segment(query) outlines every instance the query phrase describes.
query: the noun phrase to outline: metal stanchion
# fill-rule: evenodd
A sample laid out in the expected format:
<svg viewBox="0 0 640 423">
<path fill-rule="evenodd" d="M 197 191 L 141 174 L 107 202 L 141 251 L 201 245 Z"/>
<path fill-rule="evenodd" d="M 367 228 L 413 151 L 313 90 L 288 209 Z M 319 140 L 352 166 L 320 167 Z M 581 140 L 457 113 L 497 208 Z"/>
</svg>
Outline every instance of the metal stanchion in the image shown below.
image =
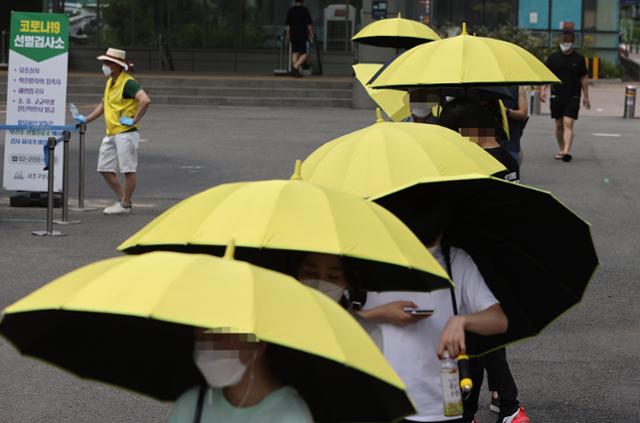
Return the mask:
<svg viewBox="0 0 640 423">
<path fill-rule="evenodd" d="M 69 147 L 70 135 L 71 135 L 69 131 L 64 131 L 62 140 L 64 144 L 63 147 L 63 185 L 62 208 L 62 219 L 54 220 L 54 223 L 63 225 L 70 224 L 76 224 L 81 222 L 78 220 L 69 220 L 68 216 L 69 182 Z"/>
<path fill-rule="evenodd" d="M 73 208 L 70 210 L 83 212 L 86 211 L 96 211 L 98 208 L 85 208 L 84 203 L 84 189 L 85 167 L 85 144 L 86 124 L 81 124 L 79 127 L 79 180 L 78 203 L 78 208 Z"/>
<path fill-rule="evenodd" d="M 635 107 L 636 99 L 637 87 L 632 85 L 625 86 L 625 94 L 624 111 L 623 118 L 629 119 L 633 119 L 635 116 Z"/>
<path fill-rule="evenodd" d="M 48 155 L 49 159 L 48 164 L 48 187 L 47 210 L 47 216 L 46 231 L 32 231 L 32 235 L 39 236 L 66 236 L 63 232 L 53 230 L 53 215 L 54 201 L 53 197 L 54 193 L 54 186 L 55 152 L 55 147 L 57 142 L 55 137 L 49 137 L 47 143 Z"/>
</svg>

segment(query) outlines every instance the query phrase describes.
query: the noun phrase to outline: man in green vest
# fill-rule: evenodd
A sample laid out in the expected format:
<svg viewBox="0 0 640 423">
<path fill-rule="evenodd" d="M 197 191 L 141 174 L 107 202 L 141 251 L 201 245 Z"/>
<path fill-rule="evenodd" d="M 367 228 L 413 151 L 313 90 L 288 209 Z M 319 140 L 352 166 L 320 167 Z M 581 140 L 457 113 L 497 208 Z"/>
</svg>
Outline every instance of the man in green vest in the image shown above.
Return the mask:
<svg viewBox="0 0 640 423">
<path fill-rule="evenodd" d="M 75 117 L 76 122 L 82 124 L 91 122 L 104 114 L 106 127 L 106 135 L 103 139 L 100 147 L 97 170 L 101 173 L 105 180 L 116 196 L 117 201 L 112 205 L 105 208 L 103 212 L 108 215 L 125 215 L 130 214 L 132 206 L 131 198 L 135 188 L 137 179 L 137 152 L 139 144 L 139 135 L 137 125 L 144 115 L 151 102 L 149 98 L 141 88 L 139 83 L 130 75 L 132 64 L 126 60 L 126 51 L 109 48 L 105 54 L 97 57 L 102 63 L 103 74 L 108 78 L 104 92 L 103 100 L 87 117 L 80 115 Z M 124 174 L 124 186 L 121 185 L 118 175 L 118 171 Z"/>
</svg>

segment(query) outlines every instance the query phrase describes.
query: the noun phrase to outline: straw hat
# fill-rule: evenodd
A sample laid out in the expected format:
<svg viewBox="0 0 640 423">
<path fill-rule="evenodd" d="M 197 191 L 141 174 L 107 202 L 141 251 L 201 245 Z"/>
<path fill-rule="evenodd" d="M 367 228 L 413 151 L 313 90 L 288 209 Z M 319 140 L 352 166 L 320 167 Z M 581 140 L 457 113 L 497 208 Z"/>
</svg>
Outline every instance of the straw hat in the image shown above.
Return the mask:
<svg viewBox="0 0 640 423">
<path fill-rule="evenodd" d="M 119 65 L 123 67 L 125 71 L 129 69 L 129 64 L 126 59 L 126 55 L 125 51 L 113 48 L 108 48 L 108 49 L 105 55 L 101 55 L 97 57 L 97 60 L 106 61 L 110 61 Z"/>
</svg>

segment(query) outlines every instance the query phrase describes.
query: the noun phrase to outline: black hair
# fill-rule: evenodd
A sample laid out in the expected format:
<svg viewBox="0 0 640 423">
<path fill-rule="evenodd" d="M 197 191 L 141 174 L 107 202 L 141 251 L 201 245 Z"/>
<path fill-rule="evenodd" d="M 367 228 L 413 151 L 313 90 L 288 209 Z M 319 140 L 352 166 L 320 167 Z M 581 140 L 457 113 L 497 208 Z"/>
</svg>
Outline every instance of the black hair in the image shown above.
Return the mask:
<svg viewBox="0 0 640 423">
<path fill-rule="evenodd" d="M 571 36 L 571 38 L 574 42 L 575 40 L 575 33 L 574 31 L 569 29 L 564 29 L 561 34 L 564 36 L 566 35 Z"/>
<path fill-rule="evenodd" d="M 398 217 L 409 227 L 425 246 L 430 246 L 440 237 L 445 235 L 446 230 L 449 225 L 454 207 L 450 199 L 436 199 L 433 203 L 427 204 L 420 202 L 416 199 L 413 204 L 408 204 L 402 210 L 397 213 Z"/>
<path fill-rule="evenodd" d="M 484 106 L 477 101 L 469 98 L 457 98 L 445 104 L 438 118 L 438 125 L 443 126 L 458 132 L 460 128 L 489 128 L 497 131 L 500 127 L 499 121 L 495 115 L 485 106 Z"/>
</svg>

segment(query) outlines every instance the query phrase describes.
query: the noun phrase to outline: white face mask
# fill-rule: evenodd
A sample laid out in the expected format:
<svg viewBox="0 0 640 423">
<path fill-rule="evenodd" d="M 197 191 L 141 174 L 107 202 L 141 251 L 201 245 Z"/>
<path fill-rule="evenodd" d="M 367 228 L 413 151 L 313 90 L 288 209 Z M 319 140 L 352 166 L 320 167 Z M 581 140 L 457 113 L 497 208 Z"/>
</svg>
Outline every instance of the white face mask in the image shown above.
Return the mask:
<svg viewBox="0 0 640 423">
<path fill-rule="evenodd" d="M 110 76 L 111 74 L 111 68 L 105 64 L 103 64 L 101 68 L 102 71 L 105 76 Z"/>
<path fill-rule="evenodd" d="M 573 45 L 573 43 L 569 42 L 567 43 L 559 43 L 559 46 L 562 52 L 567 52 L 572 49 Z"/>
<path fill-rule="evenodd" d="M 432 107 L 437 103 L 431 102 L 410 102 L 410 108 L 412 114 L 419 118 L 425 118 L 432 111 Z"/>
<path fill-rule="evenodd" d="M 315 289 L 321 292 L 337 302 L 341 299 L 346 289 L 330 282 L 322 280 L 316 279 L 304 279 L 300 282 L 307 286 Z"/>
<path fill-rule="evenodd" d="M 216 350 L 200 348 L 198 343 L 196 343 L 194 354 L 194 360 L 196 365 L 210 386 L 216 388 L 220 388 L 234 385 L 240 382 L 248 366 L 240 362 L 238 350 Z"/>
</svg>

